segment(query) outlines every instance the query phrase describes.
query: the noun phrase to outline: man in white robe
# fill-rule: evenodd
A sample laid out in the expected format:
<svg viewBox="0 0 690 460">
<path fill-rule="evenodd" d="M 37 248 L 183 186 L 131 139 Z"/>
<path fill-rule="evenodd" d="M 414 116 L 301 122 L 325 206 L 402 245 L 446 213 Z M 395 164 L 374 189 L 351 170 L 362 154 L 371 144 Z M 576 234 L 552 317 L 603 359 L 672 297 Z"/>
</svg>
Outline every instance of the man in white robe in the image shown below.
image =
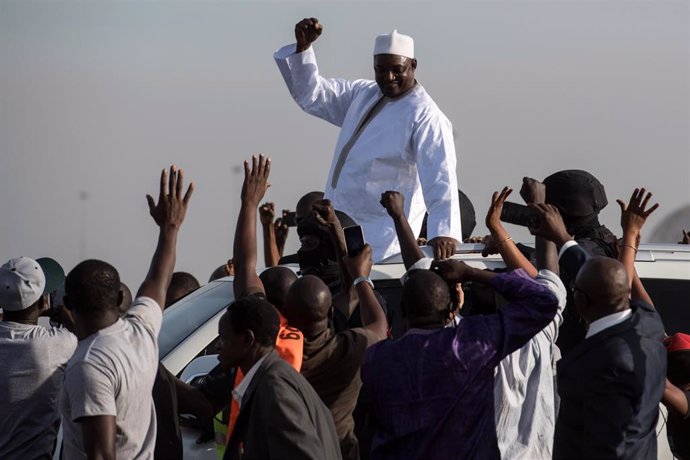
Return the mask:
<svg viewBox="0 0 690 460">
<path fill-rule="evenodd" d="M 379 261 L 400 251 L 395 230 L 385 210 L 379 203 L 382 193 L 389 190 L 400 191 L 405 197 L 405 212 L 412 229 L 417 235 L 421 228 L 425 212 L 429 213 L 427 227 L 428 243 L 438 258 L 451 257 L 461 237 L 461 230 L 455 155 L 452 125 L 420 84 L 414 78 L 417 62 L 414 58 L 414 45 L 411 38 L 395 32 L 377 37 L 374 53 L 375 80 L 358 80 L 328 79 L 320 76 L 312 44 L 324 30 L 316 18 L 301 20 L 294 29 L 297 43 L 285 46 L 275 52 L 274 58 L 293 98 L 302 109 L 341 128 L 325 190 L 325 197 L 331 200 L 335 208 L 348 214 L 362 227 L 367 241 L 372 247 L 374 260 Z"/>
</svg>

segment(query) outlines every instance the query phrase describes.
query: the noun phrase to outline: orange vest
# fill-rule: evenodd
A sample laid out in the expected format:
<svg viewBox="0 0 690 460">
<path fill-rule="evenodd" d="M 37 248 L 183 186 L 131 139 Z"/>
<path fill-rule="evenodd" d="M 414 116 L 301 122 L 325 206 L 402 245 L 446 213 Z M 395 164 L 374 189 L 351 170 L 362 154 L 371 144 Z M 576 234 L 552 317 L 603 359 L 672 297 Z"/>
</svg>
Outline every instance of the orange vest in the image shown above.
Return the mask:
<svg viewBox="0 0 690 460">
<path fill-rule="evenodd" d="M 276 351 L 278 355 L 300 373 L 303 356 L 303 334 L 296 328 L 289 327 L 285 318 L 281 314 L 280 318 L 281 324 L 276 341 Z M 229 441 L 235 425 L 239 411 L 239 405 L 235 399 L 231 397 L 231 407 L 227 432 L 226 443 Z M 233 389 L 237 387 L 244 377 L 242 372 L 238 367 Z"/>
</svg>

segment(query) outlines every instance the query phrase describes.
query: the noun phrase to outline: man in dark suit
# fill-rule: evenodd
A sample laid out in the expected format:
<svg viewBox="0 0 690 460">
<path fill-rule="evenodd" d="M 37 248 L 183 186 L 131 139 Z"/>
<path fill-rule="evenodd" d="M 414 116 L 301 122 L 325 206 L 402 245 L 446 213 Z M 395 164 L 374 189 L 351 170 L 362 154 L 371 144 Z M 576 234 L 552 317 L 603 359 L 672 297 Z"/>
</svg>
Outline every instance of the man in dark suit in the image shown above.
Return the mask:
<svg viewBox="0 0 690 460">
<path fill-rule="evenodd" d="M 337 434 L 331 414 L 308 382 L 288 364 L 277 355 L 274 350 L 280 323 L 278 313 L 271 304 L 260 298 L 249 296 L 234 302 L 222 317 L 219 324 L 219 361 L 224 368 L 240 367 L 246 377 L 233 391 L 233 398 L 241 405 L 238 418 L 224 455 L 224 460 L 239 459 L 312 459 L 316 460 L 341 458 Z"/>
<path fill-rule="evenodd" d="M 614 458 L 621 459 L 656 459 L 657 449 L 655 430 L 658 418 L 658 405 L 663 394 L 666 363 L 662 341 L 664 332 L 660 317 L 650 305 L 630 300 L 630 283 L 626 267 L 615 259 L 603 257 L 590 257 L 569 235 L 556 208 L 550 205 L 535 205 L 541 220 L 539 227 L 532 230 L 537 234 L 555 242 L 558 246 L 561 266 L 577 275 L 573 284 L 574 306 L 588 328 L 587 335 L 558 365 L 558 387 L 561 403 L 555 434 L 553 455 L 555 459 L 575 458 L 588 459 Z"/>
</svg>

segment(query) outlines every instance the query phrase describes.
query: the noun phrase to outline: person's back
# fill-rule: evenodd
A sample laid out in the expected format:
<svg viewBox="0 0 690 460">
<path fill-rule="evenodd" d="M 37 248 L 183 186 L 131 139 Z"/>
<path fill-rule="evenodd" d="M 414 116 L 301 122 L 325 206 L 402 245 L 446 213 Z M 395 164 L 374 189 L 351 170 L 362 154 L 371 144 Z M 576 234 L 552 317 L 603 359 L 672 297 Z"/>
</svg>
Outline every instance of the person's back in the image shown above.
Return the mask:
<svg viewBox="0 0 690 460">
<path fill-rule="evenodd" d="M 52 454 L 59 425 L 58 400 L 62 384 L 65 366 L 77 346 L 76 337 L 65 329 L 53 328 L 2 321 L 0 327 L 0 458 L 26 458 Z"/>
<path fill-rule="evenodd" d="M 138 297 L 125 315 L 114 324 L 80 341 L 77 350 L 67 366 L 65 378 L 65 390 L 70 396 L 63 401 L 63 415 L 70 420 L 106 413 L 117 416 L 117 431 L 116 450 L 124 458 L 150 458 L 153 454 L 156 428 L 155 415 L 151 394 L 157 369 L 158 357 L 157 337 L 162 323 L 162 315 L 159 305 L 150 298 Z M 75 458 L 82 454 L 81 447 L 82 432 L 77 424 L 65 424 L 65 458 Z"/>
<path fill-rule="evenodd" d="M 59 425 L 58 401 L 63 380 L 65 366 L 77 346 L 77 338 L 66 329 L 46 328 L 35 324 L 40 310 L 47 310 L 49 304 L 38 306 L 47 296 L 42 294 L 46 287 L 46 279 L 37 262 L 27 258 L 12 259 L 0 269 L 0 283 L 3 287 L 0 297 L 0 303 L 5 311 L 4 321 L 0 321 L 0 458 L 42 458 L 52 456 Z M 28 298 L 26 294 L 20 295 L 13 288 L 33 290 L 33 296 Z M 26 269 L 38 275 L 33 277 Z"/>
<path fill-rule="evenodd" d="M 490 280 L 495 289 L 512 303 L 493 315 L 480 315 L 464 318 L 453 328 L 432 329 L 412 321 L 412 328 L 402 338 L 377 343 L 366 354 L 362 369 L 362 377 L 366 391 L 371 395 L 373 409 L 379 424 L 373 443 L 371 459 L 480 458 L 499 458 L 494 417 L 493 380 L 494 368 L 503 357 L 519 348 L 553 319 L 557 304 L 556 298 L 544 287 L 517 273 L 497 275 L 467 268 L 465 274 L 486 281 Z M 411 307 L 406 303 L 423 297 L 424 285 L 429 287 L 429 299 L 433 296 L 432 290 L 448 290 L 446 283 L 433 273 L 422 271 L 406 282 L 403 301 L 409 314 Z M 447 308 L 447 291 L 445 297 L 432 308 L 440 309 Z M 427 312 L 416 317 L 423 323 L 434 316 Z"/>
</svg>

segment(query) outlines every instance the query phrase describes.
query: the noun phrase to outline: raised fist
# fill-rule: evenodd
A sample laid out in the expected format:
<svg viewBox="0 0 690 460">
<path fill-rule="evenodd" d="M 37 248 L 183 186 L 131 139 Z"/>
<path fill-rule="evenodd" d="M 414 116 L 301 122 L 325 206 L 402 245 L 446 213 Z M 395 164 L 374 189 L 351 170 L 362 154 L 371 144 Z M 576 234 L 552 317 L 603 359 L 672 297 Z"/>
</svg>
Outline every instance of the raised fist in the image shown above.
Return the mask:
<svg viewBox="0 0 690 460">
<path fill-rule="evenodd" d="M 300 53 L 308 49 L 315 40 L 320 36 L 323 31 L 323 27 L 319 22 L 317 18 L 305 18 L 295 25 L 295 36 L 297 44 L 296 47 L 296 52 Z"/>
</svg>

